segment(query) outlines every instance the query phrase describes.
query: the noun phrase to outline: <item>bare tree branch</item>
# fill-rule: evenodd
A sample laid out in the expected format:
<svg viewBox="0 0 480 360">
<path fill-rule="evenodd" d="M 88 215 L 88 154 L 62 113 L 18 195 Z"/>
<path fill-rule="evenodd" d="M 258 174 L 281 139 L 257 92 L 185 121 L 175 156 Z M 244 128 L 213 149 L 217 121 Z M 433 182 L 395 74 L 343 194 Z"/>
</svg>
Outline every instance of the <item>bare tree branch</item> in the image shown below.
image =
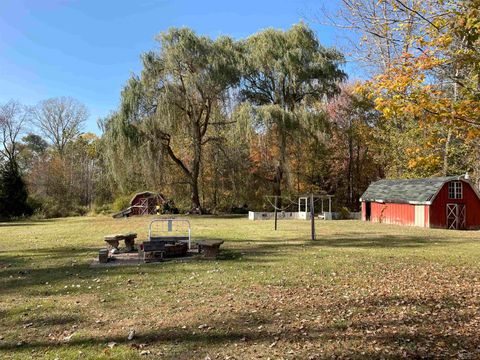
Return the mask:
<svg viewBox="0 0 480 360">
<path fill-rule="evenodd" d="M 24 125 L 26 120 L 26 115 L 25 108 L 18 102 L 12 100 L 0 106 L 0 140 L 2 147 L 0 150 L 0 154 L 11 164 L 16 164 L 18 138 L 24 129 Z"/>
<path fill-rule="evenodd" d="M 64 155 L 66 145 L 76 138 L 81 132 L 83 125 L 88 117 L 88 111 L 86 107 L 77 100 L 69 97 L 60 97 L 58 98 L 52 98 L 41 102 L 36 106 L 32 108 L 30 112 L 32 122 L 52 144 L 59 154 Z"/>
</svg>

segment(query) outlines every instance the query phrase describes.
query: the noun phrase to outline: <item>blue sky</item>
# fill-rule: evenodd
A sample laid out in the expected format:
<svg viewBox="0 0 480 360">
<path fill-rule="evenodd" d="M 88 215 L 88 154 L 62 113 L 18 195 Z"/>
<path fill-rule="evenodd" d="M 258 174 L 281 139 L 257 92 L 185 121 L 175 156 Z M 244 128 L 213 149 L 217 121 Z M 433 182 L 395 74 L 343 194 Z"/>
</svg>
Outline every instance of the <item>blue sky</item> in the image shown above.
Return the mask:
<svg viewBox="0 0 480 360">
<path fill-rule="evenodd" d="M 71 96 L 83 102 L 91 112 L 85 131 L 99 132 L 96 123 L 98 118 L 106 116 L 118 106 L 121 88 L 132 72 L 139 72 L 141 68 L 140 53 L 159 47 L 154 39 L 155 35 L 173 26 L 188 26 L 198 33 L 215 37 L 219 35 L 229 35 L 235 38 L 242 38 L 267 27 L 287 28 L 303 19 L 313 17 L 324 3 L 331 7 L 334 2 L 326 0 L 245 0 L 241 1 L 229 0 L 83 0 L 0 0 L 0 104 L 13 98 L 28 106 L 44 99 L 57 96 Z M 327 46 L 340 45 L 334 29 L 310 23 L 317 32 L 322 43 Z"/>
</svg>

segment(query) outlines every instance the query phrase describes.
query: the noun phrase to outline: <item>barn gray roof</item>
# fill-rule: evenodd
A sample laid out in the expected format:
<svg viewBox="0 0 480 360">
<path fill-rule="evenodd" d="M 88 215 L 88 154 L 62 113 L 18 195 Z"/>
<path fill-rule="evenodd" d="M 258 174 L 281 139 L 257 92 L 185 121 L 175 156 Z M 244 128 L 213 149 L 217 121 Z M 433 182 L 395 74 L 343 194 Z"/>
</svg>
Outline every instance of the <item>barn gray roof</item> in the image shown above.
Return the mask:
<svg viewBox="0 0 480 360">
<path fill-rule="evenodd" d="M 371 184 L 364 193 L 361 198 L 361 201 L 380 201 L 394 203 L 426 203 L 432 201 L 435 196 L 445 183 L 454 180 L 465 180 L 463 176 L 451 176 L 447 177 L 439 177 L 415 179 L 398 179 L 394 180 L 386 179 L 380 180 Z"/>
</svg>

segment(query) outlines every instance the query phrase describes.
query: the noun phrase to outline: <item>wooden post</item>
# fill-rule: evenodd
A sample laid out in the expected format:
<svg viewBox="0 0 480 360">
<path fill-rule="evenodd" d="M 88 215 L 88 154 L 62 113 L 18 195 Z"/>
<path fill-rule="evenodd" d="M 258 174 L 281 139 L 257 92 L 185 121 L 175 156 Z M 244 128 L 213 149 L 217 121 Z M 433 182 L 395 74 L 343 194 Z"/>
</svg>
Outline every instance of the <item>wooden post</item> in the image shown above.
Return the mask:
<svg viewBox="0 0 480 360">
<path fill-rule="evenodd" d="M 276 232 L 277 229 L 277 202 L 278 196 L 275 195 L 275 200 L 274 217 L 274 228 Z"/>
<path fill-rule="evenodd" d="M 314 202 L 314 198 L 313 194 L 310 194 L 310 205 L 311 223 L 311 240 L 315 240 L 316 239 L 315 232 L 315 219 Z"/>
</svg>

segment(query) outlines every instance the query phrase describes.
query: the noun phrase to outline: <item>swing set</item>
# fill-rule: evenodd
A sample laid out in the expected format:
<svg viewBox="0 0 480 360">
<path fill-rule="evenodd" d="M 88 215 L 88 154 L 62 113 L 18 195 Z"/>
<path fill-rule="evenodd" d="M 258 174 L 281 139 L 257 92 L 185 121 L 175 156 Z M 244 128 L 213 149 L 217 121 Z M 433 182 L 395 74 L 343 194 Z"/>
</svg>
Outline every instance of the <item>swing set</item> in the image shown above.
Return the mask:
<svg viewBox="0 0 480 360">
<path fill-rule="evenodd" d="M 278 226 L 278 212 L 284 214 L 287 209 L 293 205 L 298 206 L 297 218 L 306 220 L 310 219 L 311 223 L 311 239 L 316 240 L 315 227 L 315 203 L 320 201 L 321 207 L 321 213 L 318 218 L 325 219 L 324 202 L 328 200 L 328 213 L 331 214 L 332 201 L 333 195 L 317 194 L 310 193 L 312 194 L 302 195 L 296 197 L 297 201 L 293 201 L 291 197 L 274 195 L 269 195 L 265 196 L 265 200 L 274 208 L 274 230 L 277 230 Z M 281 206 L 284 202 L 286 202 L 287 206 Z"/>
</svg>

